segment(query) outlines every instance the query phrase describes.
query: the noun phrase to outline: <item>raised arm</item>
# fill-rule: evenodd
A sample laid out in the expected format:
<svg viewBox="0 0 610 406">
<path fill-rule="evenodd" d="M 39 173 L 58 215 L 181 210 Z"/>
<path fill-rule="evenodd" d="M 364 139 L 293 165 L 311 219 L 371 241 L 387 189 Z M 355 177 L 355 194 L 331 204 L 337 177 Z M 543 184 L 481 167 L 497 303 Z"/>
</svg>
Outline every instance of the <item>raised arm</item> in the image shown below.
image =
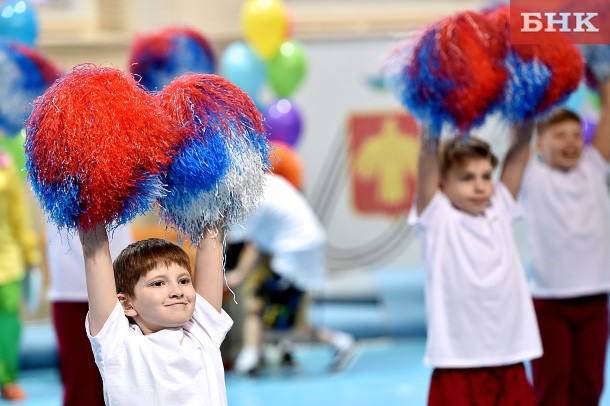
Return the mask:
<svg viewBox="0 0 610 406">
<path fill-rule="evenodd" d="M 422 213 L 430 202 L 436 193 L 440 183 L 439 142 L 437 137 L 432 138 L 429 132 L 426 128 L 422 127 L 422 131 L 420 135 L 420 148 L 418 162 L 418 172 L 416 186 L 416 207 L 418 215 Z"/>
<path fill-rule="evenodd" d="M 595 131 L 592 143 L 593 145 L 606 161 L 610 161 L 610 78 L 607 81 L 600 85 L 599 92 L 601 103 L 600 119 Z"/>
<path fill-rule="evenodd" d="M 197 248 L 195 262 L 195 271 L 194 284 L 196 292 L 199 294 L 220 313 L 222 306 L 223 289 L 224 279 L 223 269 L 224 253 L 223 245 L 224 235 L 224 228 L 217 230 L 207 230 Z"/>
<path fill-rule="evenodd" d="M 85 232 L 81 231 L 80 235 L 83 251 L 85 266 L 87 288 L 89 304 L 89 324 L 90 334 L 93 336 L 97 335 L 112 312 L 117 302 L 117 296 L 112 261 L 110 253 L 107 233 L 103 224 L 98 224 L 95 228 Z"/>
<path fill-rule="evenodd" d="M 505 156 L 504 162 L 500 179 L 510 192 L 514 198 L 517 198 L 521 185 L 523 175 L 531 153 L 531 147 L 530 147 L 534 124 L 532 119 L 522 124 L 517 125 L 513 134 L 513 140 Z"/>
</svg>

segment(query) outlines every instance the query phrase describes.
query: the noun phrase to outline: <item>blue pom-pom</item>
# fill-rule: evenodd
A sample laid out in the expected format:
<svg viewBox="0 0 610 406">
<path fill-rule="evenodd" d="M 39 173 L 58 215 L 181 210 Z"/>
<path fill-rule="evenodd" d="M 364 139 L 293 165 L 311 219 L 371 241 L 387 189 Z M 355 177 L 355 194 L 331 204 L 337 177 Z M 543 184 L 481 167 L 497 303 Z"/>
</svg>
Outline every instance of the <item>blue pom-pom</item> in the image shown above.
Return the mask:
<svg viewBox="0 0 610 406">
<path fill-rule="evenodd" d="M 0 100 L 0 127 L 6 135 L 13 136 L 19 133 L 23 127 L 32 110 L 32 102 L 46 91 L 46 90 L 61 73 L 48 61 L 34 50 L 23 45 L 0 41 L 0 92 L 3 96 Z"/>
<path fill-rule="evenodd" d="M 596 87 L 610 78 L 610 44 L 587 44 L 579 46 L 585 61 L 588 84 L 592 87 Z"/>
<path fill-rule="evenodd" d="M 174 79 L 185 73 L 214 73 L 216 69 L 216 61 L 210 44 L 202 34 L 190 28 L 170 27 L 159 32 L 140 37 L 133 43 L 130 58 L 130 72 L 140 77 L 140 83 L 148 89 L 152 91 L 160 90 Z"/>
<path fill-rule="evenodd" d="M 522 122 L 535 116 L 540 114 L 539 108 L 540 102 L 543 98 L 547 89 L 551 82 L 552 72 L 542 63 L 537 59 L 533 59 L 529 61 L 523 61 L 513 50 L 507 56 L 505 64 L 506 68 L 509 73 L 509 78 L 505 86 L 501 107 L 502 114 L 511 122 Z"/>
<path fill-rule="evenodd" d="M 169 166 L 165 180 L 168 192 L 160 199 L 161 215 L 167 225 L 176 229 L 180 236 L 186 236 L 196 245 L 207 228 L 215 228 L 237 223 L 254 211 L 262 194 L 264 174 L 270 166 L 268 145 L 261 115 L 247 95 L 234 85 L 218 76 L 189 74 L 176 79 L 159 94 L 162 104 L 185 130 L 185 139 L 174 160 Z"/>
</svg>

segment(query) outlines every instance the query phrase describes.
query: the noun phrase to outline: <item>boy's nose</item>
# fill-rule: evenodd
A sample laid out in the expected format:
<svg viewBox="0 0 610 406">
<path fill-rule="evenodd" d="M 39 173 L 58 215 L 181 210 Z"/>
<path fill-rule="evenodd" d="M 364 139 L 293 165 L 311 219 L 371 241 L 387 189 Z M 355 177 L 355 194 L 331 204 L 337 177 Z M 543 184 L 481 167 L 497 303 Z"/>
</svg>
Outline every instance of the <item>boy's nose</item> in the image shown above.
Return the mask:
<svg viewBox="0 0 610 406">
<path fill-rule="evenodd" d="M 175 287 L 174 287 L 170 293 L 170 297 L 173 298 L 180 298 L 184 296 L 184 294 L 181 289 L 177 286 Z"/>
</svg>

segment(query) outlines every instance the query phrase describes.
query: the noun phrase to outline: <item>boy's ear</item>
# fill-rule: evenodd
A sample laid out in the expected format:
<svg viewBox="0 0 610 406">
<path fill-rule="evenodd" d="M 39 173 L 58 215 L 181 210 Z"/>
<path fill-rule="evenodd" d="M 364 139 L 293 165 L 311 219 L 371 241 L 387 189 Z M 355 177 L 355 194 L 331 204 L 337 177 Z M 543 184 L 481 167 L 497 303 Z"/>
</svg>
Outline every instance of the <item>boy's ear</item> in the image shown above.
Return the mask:
<svg viewBox="0 0 610 406">
<path fill-rule="evenodd" d="M 438 188 L 439 190 L 444 191 L 446 181 L 444 177 L 442 177 L 439 179 Z"/>
<path fill-rule="evenodd" d="M 133 307 L 131 302 L 127 296 L 125 294 L 119 293 L 117 297 L 123 308 L 125 316 L 132 317 L 137 316 L 137 312 Z"/>
<path fill-rule="evenodd" d="M 535 139 L 535 147 L 537 152 L 540 153 L 541 153 L 543 149 L 542 138 L 539 134 L 538 134 Z"/>
</svg>

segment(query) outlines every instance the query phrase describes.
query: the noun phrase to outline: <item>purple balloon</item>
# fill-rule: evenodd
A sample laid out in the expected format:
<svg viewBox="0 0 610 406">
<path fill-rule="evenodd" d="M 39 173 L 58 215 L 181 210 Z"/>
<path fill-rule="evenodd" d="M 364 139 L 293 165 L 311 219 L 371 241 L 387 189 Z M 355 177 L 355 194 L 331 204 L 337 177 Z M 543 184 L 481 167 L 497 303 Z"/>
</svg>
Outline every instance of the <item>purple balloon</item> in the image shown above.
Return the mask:
<svg viewBox="0 0 610 406">
<path fill-rule="evenodd" d="M 265 120 L 265 124 L 269 133 L 268 137 L 270 141 L 278 141 L 283 142 L 293 147 L 295 146 L 300 136 L 302 127 L 302 122 L 300 113 L 294 103 L 287 99 L 280 99 L 270 104 L 264 114 Z"/>
<path fill-rule="evenodd" d="M 585 145 L 587 145 L 591 144 L 593 139 L 597 123 L 593 120 L 585 118 L 583 118 L 582 121 L 582 134 L 584 139 Z"/>
</svg>

